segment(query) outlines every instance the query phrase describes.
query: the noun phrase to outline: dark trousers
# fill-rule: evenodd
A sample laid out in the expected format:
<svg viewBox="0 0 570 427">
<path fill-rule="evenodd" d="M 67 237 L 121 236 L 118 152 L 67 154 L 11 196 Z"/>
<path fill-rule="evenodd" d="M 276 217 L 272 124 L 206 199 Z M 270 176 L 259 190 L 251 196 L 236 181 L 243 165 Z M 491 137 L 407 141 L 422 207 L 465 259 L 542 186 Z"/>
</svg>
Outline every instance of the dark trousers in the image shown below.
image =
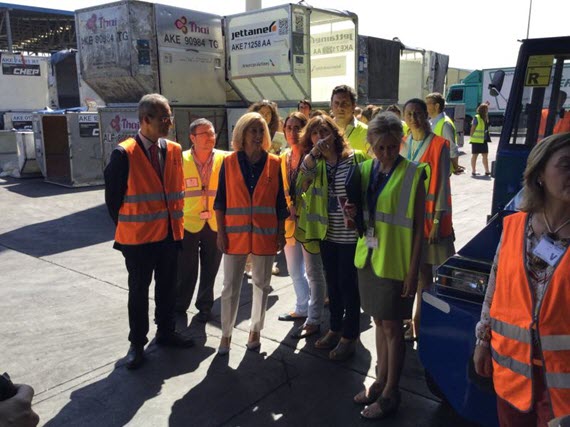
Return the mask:
<svg viewBox="0 0 570 427">
<path fill-rule="evenodd" d="M 155 317 L 158 333 L 169 333 L 175 330 L 174 313 L 176 293 L 176 282 L 177 260 L 179 245 L 169 238 L 161 242 L 122 247 L 122 251 L 128 272 L 128 283 L 129 289 L 128 304 L 129 324 L 130 328 L 129 341 L 135 345 L 145 345 L 148 341 L 147 336 L 149 329 L 148 311 L 149 303 L 149 289 L 154 272 L 155 286 Z"/>
<path fill-rule="evenodd" d="M 349 339 L 355 339 L 359 337 L 360 328 L 359 324 L 360 312 L 360 302 L 358 286 L 357 272 L 354 262 L 356 244 L 340 244 L 324 240 L 320 244 L 322 261 L 324 267 L 329 299 L 330 323 L 330 329 L 334 332 L 342 332 L 343 337 Z"/>
<path fill-rule="evenodd" d="M 550 401 L 544 380 L 544 373 L 542 367 L 534 366 L 532 367 L 533 379 L 533 408 L 528 412 L 522 412 L 512 406 L 507 402 L 499 397 L 497 397 L 497 408 L 499 423 L 500 427 L 547 427 L 548 422 L 554 417 L 551 406 Z"/>
<path fill-rule="evenodd" d="M 217 249 L 217 233 L 206 223 L 202 230 L 197 233 L 191 233 L 184 230 L 183 249 L 179 252 L 178 265 L 177 292 L 176 303 L 176 311 L 182 312 L 186 312 L 190 305 L 195 289 L 198 276 L 198 270 L 200 270 L 200 281 L 195 305 L 198 310 L 203 311 L 210 311 L 212 307 L 214 299 L 214 293 L 213 288 L 222 257 L 222 253 Z"/>
</svg>

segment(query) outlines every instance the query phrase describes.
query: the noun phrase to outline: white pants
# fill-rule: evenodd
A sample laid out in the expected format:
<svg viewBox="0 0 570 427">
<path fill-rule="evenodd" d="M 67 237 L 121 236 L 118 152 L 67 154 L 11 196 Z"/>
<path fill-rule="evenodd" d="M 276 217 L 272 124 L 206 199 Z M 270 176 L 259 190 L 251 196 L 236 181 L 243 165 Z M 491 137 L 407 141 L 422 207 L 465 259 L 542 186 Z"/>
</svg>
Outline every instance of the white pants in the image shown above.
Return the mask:
<svg viewBox="0 0 570 427">
<path fill-rule="evenodd" d="M 221 313 L 222 337 L 231 337 L 236 320 L 240 297 L 242 283 L 244 275 L 244 269 L 248 255 L 234 255 L 224 254 L 223 266 L 224 270 L 224 278 L 223 287 L 221 295 Z M 268 256 L 260 256 L 251 254 L 252 272 L 252 281 L 253 285 L 252 296 L 252 307 L 250 325 L 250 331 L 256 332 L 260 332 L 264 325 L 265 315 L 269 291 L 269 286 L 272 275 L 272 267 L 274 259 L 274 255 Z"/>
</svg>

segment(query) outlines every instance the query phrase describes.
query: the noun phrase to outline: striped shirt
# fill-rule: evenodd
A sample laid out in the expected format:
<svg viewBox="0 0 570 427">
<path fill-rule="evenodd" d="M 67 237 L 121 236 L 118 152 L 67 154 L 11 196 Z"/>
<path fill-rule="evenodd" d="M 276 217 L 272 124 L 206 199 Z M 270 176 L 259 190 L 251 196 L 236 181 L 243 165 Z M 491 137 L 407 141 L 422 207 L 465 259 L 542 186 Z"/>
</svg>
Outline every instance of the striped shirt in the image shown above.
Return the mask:
<svg viewBox="0 0 570 427">
<path fill-rule="evenodd" d="M 346 159 L 339 161 L 337 165 L 332 165 L 326 164 L 328 182 L 328 193 L 329 198 L 328 209 L 328 226 L 326 238 L 324 239 L 335 243 L 346 244 L 355 244 L 357 241 L 357 235 L 355 230 L 346 228 L 344 221 L 344 216 L 340 206 L 335 209 L 337 203 L 330 203 L 338 197 L 347 199 L 346 184 L 346 179 L 349 172 L 350 168 L 355 162 L 353 151 Z"/>
</svg>

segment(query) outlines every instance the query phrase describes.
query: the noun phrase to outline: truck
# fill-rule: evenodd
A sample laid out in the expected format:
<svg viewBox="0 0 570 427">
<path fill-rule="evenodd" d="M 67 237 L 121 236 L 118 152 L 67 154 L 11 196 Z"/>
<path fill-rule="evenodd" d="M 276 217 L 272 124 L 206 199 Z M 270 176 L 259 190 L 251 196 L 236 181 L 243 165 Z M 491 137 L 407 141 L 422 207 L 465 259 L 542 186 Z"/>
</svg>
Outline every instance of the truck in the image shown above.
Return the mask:
<svg viewBox="0 0 570 427">
<path fill-rule="evenodd" d="M 479 70 L 474 70 L 459 83 L 450 85 L 446 98 L 446 103 L 452 105 L 461 103 L 465 104 L 465 133 L 469 134 L 473 117 L 475 116 L 477 107 L 482 103 L 488 103 L 489 107 L 489 112 L 490 126 L 495 127 L 499 127 L 503 125 L 506 106 L 515 69 L 514 67 L 504 67 Z M 570 63 L 564 67 L 563 76 L 560 83 L 562 91 L 570 92 Z M 496 76 L 502 76 L 502 86 L 501 91 L 493 91 L 493 80 Z M 570 105 L 570 97 L 565 103 L 567 109 Z M 549 100 L 549 90 L 546 95 Z"/>
<path fill-rule="evenodd" d="M 491 214 L 486 226 L 468 243 L 438 268 L 434 285 L 422 293 L 419 356 L 425 370 L 426 382 L 431 391 L 440 397 L 465 419 L 487 427 L 497 427 L 496 398 L 491 380 L 478 377 L 474 370 L 472 359 L 475 343 L 475 327 L 480 318 L 481 310 L 495 253 L 501 237 L 503 218 L 517 211 L 520 198 L 522 177 L 529 153 L 539 140 L 539 130 L 542 118 L 546 112 L 545 136 L 552 134 L 556 118 L 561 113 L 556 101 L 565 87 L 570 63 L 570 36 L 540 39 L 528 39 L 522 41 L 517 63 L 509 83 L 499 72 L 491 78 L 492 89 L 498 93 L 505 93 L 506 107 L 493 171 L 494 183 Z"/>
<path fill-rule="evenodd" d="M 496 99 L 490 95 L 488 90 L 482 89 L 488 87 L 488 83 L 498 69 L 487 69 L 485 70 L 474 70 L 459 83 L 450 85 L 446 98 L 446 104 L 452 105 L 461 103 L 465 104 L 465 132 L 469 134 L 473 118 L 475 116 L 477 107 L 483 102 L 489 101 L 489 117 L 491 126 L 501 126 L 503 121 L 504 109 L 504 103 L 502 110 L 494 107 Z M 508 93 L 512 79 L 514 68 L 510 67 L 501 68 L 505 73 L 505 79 L 503 87 L 504 93 Z M 505 97 L 500 100 L 504 102 Z"/>
</svg>

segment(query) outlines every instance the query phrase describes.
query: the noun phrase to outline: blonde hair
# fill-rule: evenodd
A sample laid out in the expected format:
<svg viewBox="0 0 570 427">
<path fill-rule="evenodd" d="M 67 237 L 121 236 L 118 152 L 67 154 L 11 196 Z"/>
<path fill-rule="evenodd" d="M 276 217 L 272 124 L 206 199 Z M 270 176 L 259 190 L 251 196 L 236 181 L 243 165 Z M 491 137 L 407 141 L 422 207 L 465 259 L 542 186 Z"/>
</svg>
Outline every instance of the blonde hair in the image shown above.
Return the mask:
<svg viewBox="0 0 570 427">
<path fill-rule="evenodd" d="M 245 138 L 245 134 L 249 128 L 251 126 L 256 123 L 261 123 L 264 128 L 264 133 L 262 145 L 263 150 L 268 151 L 271 146 L 271 139 L 268 126 L 265 120 L 259 113 L 253 112 L 249 112 L 240 117 L 234 128 L 232 138 L 232 146 L 235 151 L 243 151 L 244 149 L 243 145 Z"/>
<path fill-rule="evenodd" d="M 524 173 L 523 184 L 524 188 L 522 201 L 519 209 L 526 212 L 537 212 L 542 210 L 545 200 L 544 184 L 540 180 L 540 176 L 544 171 L 547 163 L 554 153 L 563 148 L 570 146 L 570 132 L 552 135 L 544 139 L 533 148 L 528 156 L 527 165 Z"/>
</svg>

